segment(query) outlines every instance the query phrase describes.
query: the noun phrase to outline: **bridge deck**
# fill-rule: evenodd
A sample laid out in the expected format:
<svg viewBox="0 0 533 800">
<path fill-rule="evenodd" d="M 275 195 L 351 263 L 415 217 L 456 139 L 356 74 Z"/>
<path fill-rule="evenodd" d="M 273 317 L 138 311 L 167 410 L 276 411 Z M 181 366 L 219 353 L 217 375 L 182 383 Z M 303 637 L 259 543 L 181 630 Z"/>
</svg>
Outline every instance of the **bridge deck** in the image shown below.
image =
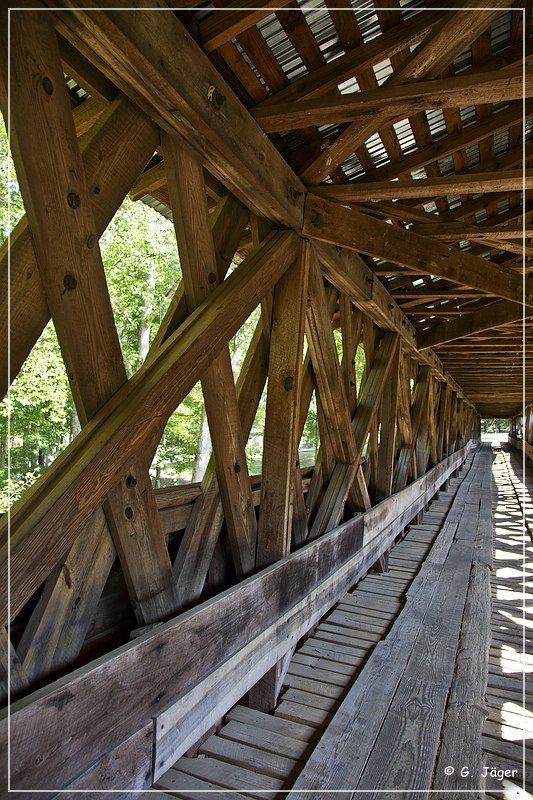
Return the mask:
<svg viewBox="0 0 533 800">
<path fill-rule="evenodd" d="M 273 716 L 238 705 L 228 713 L 223 726 L 200 745 L 196 758 L 182 757 L 157 783 L 155 787 L 177 798 L 214 797 L 201 791 L 215 789 L 217 798 L 229 797 L 285 797 L 280 790 L 299 789 L 297 797 L 317 798 L 317 790 L 342 790 L 335 797 L 349 800 L 357 788 L 372 798 L 372 790 L 405 789 L 401 797 L 430 787 L 458 792 L 480 788 L 483 765 L 509 773 L 503 778 L 487 775 L 487 796 L 523 798 L 521 786 L 530 787 L 533 755 L 527 738 L 533 736 L 532 715 L 533 688 L 528 687 L 522 704 L 522 669 L 532 670 L 525 634 L 531 624 L 533 595 L 522 587 L 522 551 L 530 558 L 532 550 L 529 530 L 522 530 L 521 459 L 515 454 L 484 446 L 431 505 L 419 524 L 412 525 L 391 551 L 387 574 L 368 574 L 327 616 L 294 653 L 285 681 L 286 687 Z M 495 530 L 494 565 L 490 576 L 493 553 L 493 514 Z"/>
</svg>

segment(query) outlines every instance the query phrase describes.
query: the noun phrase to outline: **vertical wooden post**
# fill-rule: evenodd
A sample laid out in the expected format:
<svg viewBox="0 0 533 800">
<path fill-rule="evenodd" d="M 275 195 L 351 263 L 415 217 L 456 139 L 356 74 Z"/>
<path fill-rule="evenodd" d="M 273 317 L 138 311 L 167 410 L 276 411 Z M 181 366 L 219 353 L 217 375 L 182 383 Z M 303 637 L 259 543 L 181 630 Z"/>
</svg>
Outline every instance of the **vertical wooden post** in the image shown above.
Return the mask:
<svg viewBox="0 0 533 800">
<path fill-rule="evenodd" d="M 293 267 L 288 270 L 275 288 L 273 301 L 263 454 L 261 494 L 256 562 L 256 567 L 260 570 L 290 553 L 293 510 L 294 472 L 298 462 L 298 443 L 303 347 L 307 301 L 307 288 L 310 258 L 309 241 L 301 240 L 299 258 Z M 270 710 L 275 706 L 285 672 L 292 654 L 292 649 L 250 690 L 249 698 L 250 706 L 262 710 Z"/>
<path fill-rule="evenodd" d="M 390 496 L 392 489 L 397 422 L 397 413 L 400 375 L 399 370 L 401 355 L 401 347 L 398 347 L 397 355 L 393 359 L 381 402 L 380 419 L 380 433 L 375 484 L 375 501 L 378 502 Z"/>
</svg>

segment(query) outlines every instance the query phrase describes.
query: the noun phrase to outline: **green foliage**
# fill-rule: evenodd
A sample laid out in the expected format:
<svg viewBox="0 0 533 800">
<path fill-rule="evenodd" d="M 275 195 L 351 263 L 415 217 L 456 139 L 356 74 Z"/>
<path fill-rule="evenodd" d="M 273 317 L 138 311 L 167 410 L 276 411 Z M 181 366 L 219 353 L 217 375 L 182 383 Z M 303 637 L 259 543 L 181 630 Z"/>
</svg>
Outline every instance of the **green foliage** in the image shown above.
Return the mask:
<svg viewBox="0 0 533 800">
<path fill-rule="evenodd" d="M 51 322 L 45 329 L 38 342 L 13 384 L 8 397 L 0 405 L 0 441 L 9 445 L 11 468 L 9 490 L 12 501 L 18 498 L 22 493 L 61 451 L 70 438 L 73 406 L 69 387 L 54 328 Z M 6 452 L 2 452 L 0 472 L 0 510 L 6 510 L 8 502 L 7 462 Z M 8 415 L 10 411 L 10 428 L 8 440 Z"/>
<path fill-rule="evenodd" d="M 504 433 L 508 431 L 509 427 L 509 419 L 481 419 L 481 433 Z"/>
</svg>

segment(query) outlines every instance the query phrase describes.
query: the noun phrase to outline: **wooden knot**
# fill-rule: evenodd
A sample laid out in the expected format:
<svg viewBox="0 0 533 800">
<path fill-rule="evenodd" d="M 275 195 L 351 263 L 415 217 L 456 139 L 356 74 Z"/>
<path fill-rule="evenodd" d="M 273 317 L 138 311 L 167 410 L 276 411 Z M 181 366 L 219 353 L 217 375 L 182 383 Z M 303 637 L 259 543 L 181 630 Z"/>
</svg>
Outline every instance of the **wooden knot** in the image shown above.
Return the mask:
<svg viewBox="0 0 533 800">
<path fill-rule="evenodd" d="M 70 208 L 75 209 L 80 208 L 81 201 L 79 195 L 74 192 L 70 192 L 67 196 L 67 202 Z"/>
<path fill-rule="evenodd" d="M 45 93 L 51 96 L 53 94 L 54 90 L 53 82 L 52 81 L 49 77 L 45 76 L 42 80 L 42 86 Z"/>
<path fill-rule="evenodd" d="M 294 385 L 294 380 L 292 376 L 288 376 L 284 381 L 284 387 L 286 391 L 289 391 L 293 389 Z"/>
<path fill-rule="evenodd" d="M 67 291 L 72 291 L 76 289 L 77 285 L 77 281 L 75 277 L 71 275 L 66 275 L 63 280 L 64 289 Z"/>
</svg>

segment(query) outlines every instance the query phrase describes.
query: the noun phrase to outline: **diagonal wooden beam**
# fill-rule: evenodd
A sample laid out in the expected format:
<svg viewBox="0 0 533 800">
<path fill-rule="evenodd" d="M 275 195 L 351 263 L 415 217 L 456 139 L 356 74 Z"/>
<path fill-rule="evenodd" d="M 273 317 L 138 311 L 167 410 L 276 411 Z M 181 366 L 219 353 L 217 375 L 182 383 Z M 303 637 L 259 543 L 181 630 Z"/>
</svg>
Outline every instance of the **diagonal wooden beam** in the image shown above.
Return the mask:
<svg viewBox="0 0 533 800">
<path fill-rule="evenodd" d="M 274 291 L 272 314 L 263 452 L 262 477 L 257 544 L 256 569 L 269 566 L 290 553 L 295 492 L 299 489 L 295 484 L 295 466 L 298 461 L 300 395 L 310 253 L 310 243 L 302 239 L 297 261 L 283 276 Z M 250 707 L 270 712 L 275 706 L 285 672 L 292 653 L 290 648 L 289 653 L 277 662 L 252 689 L 249 696 Z"/>
<path fill-rule="evenodd" d="M 77 7 L 75 13 L 54 11 L 60 31 L 66 38 L 74 42 L 89 60 L 96 61 L 100 69 L 158 123 L 166 130 L 180 134 L 209 170 L 246 205 L 271 219 L 297 229 L 301 226 L 304 187 L 234 94 L 207 57 L 171 11 L 160 10 L 156 13 L 123 14 L 119 11 L 84 10 Z M 235 144 L 234 130 L 239 130 L 239 146 Z"/>
<path fill-rule="evenodd" d="M 407 174 L 463 149 L 469 145 L 485 139 L 516 124 L 521 124 L 524 114 L 521 102 L 512 101 L 507 108 L 494 114 L 482 121 L 439 139 L 404 156 L 399 160 L 374 169 L 355 181 L 367 182 L 371 180 L 387 180 Z M 525 104 L 525 113 L 527 119 L 533 111 L 533 103 L 529 98 Z"/>
<path fill-rule="evenodd" d="M 399 345 L 399 338 L 396 333 L 386 333 L 382 334 L 372 366 L 361 390 L 356 412 L 351 424 L 355 441 L 355 456 L 349 465 L 336 465 L 325 494 L 307 538 L 312 541 L 325 531 L 330 530 L 338 524 L 343 512 L 345 503 L 360 466 L 363 449 L 377 414 L 393 359 Z"/>
<path fill-rule="evenodd" d="M 524 96 L 530 96 L 533 89 L 533 71 L 528 67 L 525 72 L 525 86 L 521 68 L 513 68 L 505 72 L 469 73 L 456 77 L 437 80 L 426 80 L 417 84 L 385 85 L 378 89 L 343 95 L 327 95 L 297 102 L 271 103 L 255 108 L 252 113 L 265 132 L 272 133 L 296 129 L 309 125 L 319 125 L 357 122 L 361 115 L 368 112 L 375 114 L 384 108 L 392 119 L 399 115 L 407 116 L 420 111 L 472 104 L 501 102 L 520 99 Z"/>
<path fill-rule="evenodd" d="M 229 350 L 226 346 L 201 377 L 205 407 L 210 430 L 218 483 L 233 557 L 238 576 L 247 575 L 254 569 L 257 527 L 245 452 L 245 444 L 239 416 L 237 399 Z M 209 217 L 202 167 L 194 155 L 174 137 L 163 134 L 162 142 L 164 151 L 169 191 L 183 276 L 184 294 L 189 312 L 193 312 L 214 289 L 218 282 L 218 266 Z"/>
<path fill-rule="evenodd" d="M 399 70 L 394 73 L 397 81 L 416 81 L 424 77 L 430 79 L 439 75 L 451 62 L 456 54 L 460 53 L 466 48 L 491 25 L 492 21 L 498 17 L 506 7 L 511 6 L 513 2 L 494 0 L 472 0 L 467 9 L 463 9 L 448 13 L 443 24 L 433 29 Z"/>
<path fill-rule="evenodd" d="M 285 273 L 274 292 L 269 359 L 268 386 L 263 454 L 261 497 L 256 564 L 259 569 L 290 553 L 292 505 L 292 488 L 294 465 L 298 458 L 298 425 L 300 409 L 300 392 L 302 371 L 303 346 L 310 254 L 310 244 L 302 239 L 298 258 L 294 266 Z"/>
<path fill-rule="evenodd" d="M 356 252 L 316 241 L 315 246 L 323 273 L 332 284 L 351 298 L 355 305 L 372 318 L 382 329 L 395 331 L 399 334 L 405 349 L 431 366 L 434 374 L 452 385 L 455 391 L 462 394 L 462 390 L 445 370 L 443 364 L 433 351 L 429 349 L 417 353 L 417 331 L 386 288 Z M 479 292 L 477 297 L 484 297 Z"/>
<path fill-rule="evenodd" d="M 525 317 L 533 316 L 533 308 L 525 308 L 522 304 L 506 301 L 501 301 L 469 314 L 464 314 L 454 320 L 436 325 L 428 331 L 419 334 L 419 350 L 440 345 L 485 331 L 500 327 L 521 320 Z"/>
<path fill-rule="evenodd" d="M 309 274 L 309 299 L 306 330 L 317 387 L 325 418 L 335 461 L 347 464 L 353 462 L 355 455 L 355 445 L 352 432 L 350 411 L 342 380 L 339 363 L 326 297 L 322 276 L 315 254 L 313 254 Z"/>
<path fill-rule="evenodd" d="M 401 346 L 399 346 L 393 359 L 381 401 L 379 416 L 380 420 L 379 448 L 377 455 L 377 465 L 374 486 L 374 498 L 376 503 L 390 496 L 392 489 L 392 484 L 394 472 L 394 463 L 396 451 L 396 438 L 400 375 L 399 369 L 402 356 Z"/>
<path fill-rule="evenodd" d="M 421 269 L 465 286 L 490 292 L 513 302 L 525 301 L 529 305 L 533 305 L 533 280 L 525 278 L 525 296 L 523 292 L 522 278 L 516 271 L 502 267 L 477 257 L 450 250 L 444 244 L 392 226 L 349 208 L 321 199 L 309 194 L 306 199 L 304 235 L 373 256 L 386 259 L 413 269 Z"/>
<path fill-rule="evenodd" d="M 420 367 L 418 379 L 415 385 L 414 396 L 410 412 L 412 432 L 411 441 L 402 445 L 396 462 L 396 466 L 393 484 L 393 493 L 398 492 L 406 486 L 408 478 L 410 465 L 418 444 L 421 430 L 427 410 L 431 373 L 428 367 L 424 365 Z"/>
<path fill-rule="evenodd" d="M 273 104 L 295 102 L 334 90 L 340 84 L 361 70 L 369 68 L 395 53 L 405 50 L 411 45 L 423 39 L 433 27 L 437 26 L 443 22 L 445 15 L 440 12 L 429 11 L 419 14 L 369 42 L 365 43 L 294 82 L 288 87 L 280 91 L 261 103 L 258 107 L 265 107 Z"/>
</svg>

